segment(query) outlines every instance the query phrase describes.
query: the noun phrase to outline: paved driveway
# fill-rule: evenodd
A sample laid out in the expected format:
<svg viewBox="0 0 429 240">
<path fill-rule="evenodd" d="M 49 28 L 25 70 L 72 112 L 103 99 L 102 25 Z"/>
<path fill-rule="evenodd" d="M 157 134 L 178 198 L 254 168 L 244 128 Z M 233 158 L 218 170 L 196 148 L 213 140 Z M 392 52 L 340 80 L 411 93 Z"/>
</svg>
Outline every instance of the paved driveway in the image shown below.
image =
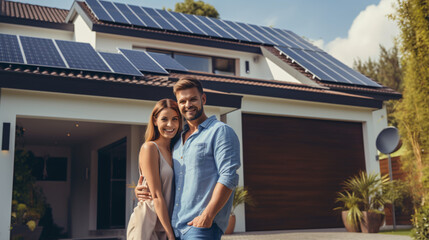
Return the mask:
<svg viewBox="0 0 429 240">
<path fill-rule="evenodd" d="M 238 233 L 230 235 L 224 235 L 221 240 L 411 240 L 411 237 L 405 236 L 401 236 L 382 234 L 376 234 L 354 233 L 345 232 L 343 229 L 333 229 L 329 230 L 319 230 L 297 231 L 282 231 L 260 232 L 254 232 Z"/>
</svg>

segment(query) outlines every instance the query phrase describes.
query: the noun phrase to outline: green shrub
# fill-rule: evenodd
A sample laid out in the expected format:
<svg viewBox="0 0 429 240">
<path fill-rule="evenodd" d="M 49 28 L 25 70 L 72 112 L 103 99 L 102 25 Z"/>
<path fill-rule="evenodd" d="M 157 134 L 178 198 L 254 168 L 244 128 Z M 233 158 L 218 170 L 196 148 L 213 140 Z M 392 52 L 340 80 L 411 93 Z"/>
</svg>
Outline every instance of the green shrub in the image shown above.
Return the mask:
<svg viewBox="0 0 429 240">
<path fill-rule="evenodd" d="M 429 206 L 424 206 L 419 209 L 418 209 L 416 213 L 413 217 L 413 228 L 414 226 L 412 233 L 414 239 L 419 240 L 425 240 L 429 239 Z"/>
</svg>

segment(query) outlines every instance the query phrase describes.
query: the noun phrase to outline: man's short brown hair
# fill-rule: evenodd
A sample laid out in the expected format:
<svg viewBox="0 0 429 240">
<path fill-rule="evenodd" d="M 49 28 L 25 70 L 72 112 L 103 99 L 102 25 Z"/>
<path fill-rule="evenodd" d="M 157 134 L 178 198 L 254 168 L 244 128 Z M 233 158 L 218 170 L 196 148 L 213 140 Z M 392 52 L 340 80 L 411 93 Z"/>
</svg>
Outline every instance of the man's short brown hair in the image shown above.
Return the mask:
<svg viewBox="0 0 429 240">
<path fill-rule="evenodd" d="M 200 81 L 194 78 L 188 77 L 184 78 L 180 78 L 178 82 L 177 81 L 173 88 L 173 92 L 176 96 L 177 91 L 184 90 L 192 88 L 197 88 L 201 95 L 203 94 L 203 90 L 202 85 Z"/>
</svg>

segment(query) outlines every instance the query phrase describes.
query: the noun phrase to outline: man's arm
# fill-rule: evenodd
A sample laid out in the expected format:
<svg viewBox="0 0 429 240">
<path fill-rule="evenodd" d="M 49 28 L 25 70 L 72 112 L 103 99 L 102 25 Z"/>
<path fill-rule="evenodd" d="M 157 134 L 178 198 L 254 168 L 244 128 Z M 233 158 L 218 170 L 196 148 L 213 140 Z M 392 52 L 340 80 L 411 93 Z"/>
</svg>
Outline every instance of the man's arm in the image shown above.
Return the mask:
<svg viewBox="0 0 429 240">
<path fill-rule="evenodd" d="M 228 200 L 232 193 L 232 190 L 220 183 L 217 183 L 215 187 L 210 201 L 205 209 L 200 216 L 198 216 L 188 223 L 188 225 L 191 225 L 197 227 L 210 228 L 216 215 L 224 206 Z"/>
<path fill-rule="evenodd" d="M 213 191 L 210 201 L 200 216 L 198 216 L 187 224 L 197 227 L 210 228 L 215 217 L 227 202 L 231 195 L 233 190 L 238 185 L 238 175 L 236 172 L 240 165 L 240 147 L 238 138 L 234 132 L 230 127 L 225 125 L 221 127 L 215 136 L 215 141 L 214 157 L 219 175 L 218 181 Z"/>
</svg>

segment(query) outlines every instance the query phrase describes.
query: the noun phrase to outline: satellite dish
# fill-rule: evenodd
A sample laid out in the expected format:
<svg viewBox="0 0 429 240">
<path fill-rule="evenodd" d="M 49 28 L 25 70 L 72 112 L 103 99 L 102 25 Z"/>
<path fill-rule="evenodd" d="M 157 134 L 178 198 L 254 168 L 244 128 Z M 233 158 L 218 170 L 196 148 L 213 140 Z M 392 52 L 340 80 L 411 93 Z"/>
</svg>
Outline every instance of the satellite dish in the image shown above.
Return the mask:
<svg viewBox="0 0 429 240">
<path fill-rule="evenodd" d="M 401 144 L 399 133 L 397 128 L 393 127 L 387 127 L 380 132 L 376 140 L 376 146 L 379 151 L 385 154 L 389 154 L 394 152 L 396 151 L 401 147 L 402 143 Z"/>
</svg>

